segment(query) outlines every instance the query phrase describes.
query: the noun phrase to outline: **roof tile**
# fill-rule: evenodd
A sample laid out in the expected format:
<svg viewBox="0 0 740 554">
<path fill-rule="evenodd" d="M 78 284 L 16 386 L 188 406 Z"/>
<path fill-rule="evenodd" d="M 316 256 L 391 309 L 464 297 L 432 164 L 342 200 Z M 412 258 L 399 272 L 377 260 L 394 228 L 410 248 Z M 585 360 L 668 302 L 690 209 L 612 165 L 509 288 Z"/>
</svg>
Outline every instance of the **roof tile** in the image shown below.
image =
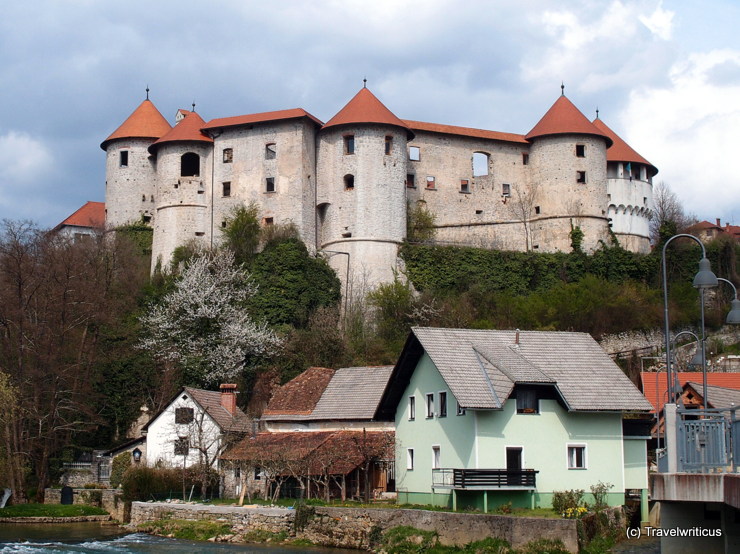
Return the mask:
<svg viewBox="0 0 740 554">
<path fill-rule="evenodd" d="M 193 141 L 209 143 L 213 143 L 213 139 L 205 134 L 201 131 L 205 124 L 204 120 L 195 112 L 188 112 L 185 110 L 179 110 L 185 115 L 179 122 L 164 135 L 152 144 L 149 148 L 149 152 L 154 152 L 160 144 L 170 142 Z"/>
<path fill-rule="evenodd" d="M 340 111 L 323 126 L 323 129 L 334 126 L 342 125 L 363 124 L 372 123 L 400 127 L 406 130 L 413 137 L 413 133 L 406 123 L 393 114 L 368 88 L 362 88 Z"/>
<path fill-rule="evenodd" d="M 623 162 L 627 162 L 644 164 L 652 168 L 655 174 L 659 170 L 638 153 L 601 120 L 597 117 L 593 122 L 594 126 L 596 127 L 612 140 L 613 144 L 607 151 L 607 161 Z"/>
<path fill-rule="evenodd" d="M 282 110 L 237 116 L 213 119 L 204 125 L 202 129 L 213 129 L 245 125 L 300 118 L 307 118 L 319 126 L 323 124 L 320 120 L 301 108 Z"/>
<path fill-rule="evenodd" d="M 164 135 L 171 129 L 170 125 L 149 99 L 143 101 L 129 117 L 106 139 L 101 144 L 101 149 L 106 150 L 108 143 L 114 140 L 128 138 L 143 138 L 158 139 Z"/>
<path fill-rule="evenodd" d="M 572 134 L 581 134 L 598 136 L 606 139 L 608 148 L 612 143 L 612 139 L 590 122 L 566 96 L 561 95 L 552 106 L 535 126 L 525 137 L 528 141 L 535 138 L 549 135 Z"/>
</svg>

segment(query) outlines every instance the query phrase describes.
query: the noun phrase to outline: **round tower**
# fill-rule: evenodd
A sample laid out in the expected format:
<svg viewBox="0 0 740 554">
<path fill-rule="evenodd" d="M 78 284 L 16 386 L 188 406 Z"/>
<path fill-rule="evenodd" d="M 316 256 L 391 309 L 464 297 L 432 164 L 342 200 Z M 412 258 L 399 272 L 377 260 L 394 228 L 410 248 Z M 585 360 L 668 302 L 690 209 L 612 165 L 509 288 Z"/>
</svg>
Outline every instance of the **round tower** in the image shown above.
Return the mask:
<svg viewBox="0 0 740 554">
<path fill-rule="evenodd" d="M 598 247 L 601 240 L 608 243 L 609 235 L 608 218 L 606 212 L 607 201 L 606 154 L 613 141 L 590 122 L 563 93 L 537 124 L 525 137 L 531 144 L 529 158 L 531 169 L 528 196 L 525 201 L 529 210 L 529 232 L 532 249 L 543 251 L 569 251 L 571 247 L 571 230 L 578 226 L 583 233 L 582 249 L 592 251 Z M 518 201 L 516 194 L 512 193 L 512 202 Z M 542 239 L 543 247 L 538 244 Z"/>
<path fill-rule="evenodd" d="M 147 97 L 125 121 L 100 146 L 106 153 L 106 227 L 111 228 L 138 221 L 152 222 L 154 211 L 153 196 L 155 191 L 156 173 L 156 165 L 148 150 L 152 143 L 167 133 L 172 128 L 149 99 L 147 90 Z"/>
<path fill-rule="evenodd" d="M 348 275 L 353 282 L 361 281 L 371 287 L 377 284 L 391 281 L 397 264 L 398 247 L 406 237 L 406 196 L 405 186 L 407 155 L 407 141 L 414 136 L 410 129 L 375 97 L 368 88 L 362 88 L 346 106 L 321 128 L 319 135 L 317 163 L 317 231 L 319 248 L 330 255 L 330 262 L 344 281 Z"/>
<path fill-rule="evenodd" d="M 156 160 L 157 178 L 154 199 L 156 210 L 152 249 L 152 270 L 159 264 L 166 266 L 170 262 L 174 249 L 192 240 L 205 242 L 210 239 L 211 228 L 208 207 L 211 203 L 210 176 L 211 172 L 213 139 L 200 132 L 206 123 L 195 111 L 178 110 L 176 126 L 150 146 L 149 151 Z"/>
<path fill-rule="evenodd" d="M 652 180 L 659 170 L 632 148 L 601 120 L 597 117 L 592 123 L 614 142 L 607 152 L 607 214 L 613 231 L 623 248 L 636 252 L 650 253 L 650 221 L 653 209 L 653 197 Z"/>
</svg>

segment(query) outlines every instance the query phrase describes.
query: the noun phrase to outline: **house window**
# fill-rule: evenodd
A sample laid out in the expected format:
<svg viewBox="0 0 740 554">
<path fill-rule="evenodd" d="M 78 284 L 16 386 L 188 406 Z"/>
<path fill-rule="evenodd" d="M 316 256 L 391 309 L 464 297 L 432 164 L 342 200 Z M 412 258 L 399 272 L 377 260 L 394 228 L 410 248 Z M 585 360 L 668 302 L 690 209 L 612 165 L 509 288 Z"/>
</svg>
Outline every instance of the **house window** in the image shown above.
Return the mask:
<svg viewBox="0 0 740 554">
<path fill-rule="evenodd" d="M 517 413 L 522 414 L 534 414 L 539 413 L 536 391 L 531 389 L 519 389 L 516 393 L 516 397 Z"/>
<path fill-rule="evenodd" d="M 120 164 L 119 162 L 120 167 L 128 167 L 129 152 L 127 150 L 124 150 L 120 151 Z"/>
<path fill-rule="evenodd" d="M 435 177 L 433 176 L 427 176 L 426 179 L 426 188 L 432 190 L 434 190 L 436 185 L 435 184 Z"/>
<path fill-rule="evenodd" d="M 413 470 L 414 468 L 414 449 L 412 448 L 408 448 L 407 451 L 407 470 Z"/>
<path fill-rule="evenodd" d="M 577 171 L 577 183 L 581 183 L 585 184 L 586 182 L 586 172 L 584 171 Z"/>
<path fill-rule="evenodd" d="M 194 421 L 194 412 L 193 408 L 187 407 L 180 407 L 175 409 L 175 424 L 188 424 Z"/>
<path fill-rule="evenodd" d="M 439 393 L 439 398 L 438 417 L 447 417 L 447 392 L 443 391 Z"/>
<path fill-rule="evenodd" d="M 529 154 L 527 153 L 522 153 L 522 165 L 528 165 L 529 163 Z"/>
<path fill-rule="evenodd" d="M 223 182 L 222 185 L 222 195 L 223 197 L 227 197 L 231 196 L 231 182 Z"/>
<path fill-rule="evenodd" d="M 474 177 L 478 177 L 485 176 L 489 175 L 489 163 L 490 159 L 489 154 L 481 152 L 474 152 L 472 161 L 473 167 L 473 173 Z"/>
<path fill-rule="evenodd" d="M 503 184 L 502 185 L 502 196 L 507 198 L 511 196 L 511 185 L 506 183 L 505 183 Z"/>
<path fill-rule="evenodd" d="M 189 441 L 188 437 L 180 437 L 175 440 L 174 447 L 174 454 L 176 455 L 187 456 L 189 452 Z"/>
<path fill-rule="evenodd" d="M 254 469 L 254 480 L 261 480 L 262 472 L 262 471 L 261 467 L 257 466 Z"/>
<path fill-rule="evenodd" d="M 406 183 L 406 187 L 411 188 L 415 188 L 415 178 L 414 174 L 407 174 Z"/>
<path fill-rule="evenodd" d="M 416 146 L 409 146 L 409 160 L 412 161 L 420 161 L 420 148 Z"/>
<path fill-rule="evenodd" d="M 586 445 L 567 445 L 568 469 L 586 469 Z"/>
<path fill-rule="evenodd" d="M 233 159 L 233 149 L 231 148 L 226 148 L 224 149 L 223 150 L 223 163 L 232 163 Z"/>
<path fill-rule="evenodd" d="M 354 188 L 354 177 L 352 174 L 348 174 L 344 176 L 344 184 L 345 190 L 353 190 Z"/>
<path fill-rule="evenodd" d="M 465 408 L 461 406 L 459 402 L 457 402 L 456 413 L 456 415 L 460 416 L 464 416 L 466 414 L 466 410 Z"/>
<path fill-rule="evenodd" d="M 581 158 L 585 157 L 585 145 L 581 144 L 577 144 L 575 147 L 576 156 Z"/>
<path fill-rule="evenodd" d="M 462 193 L 469 193 L 470 191 L 469 184 L 469 180 L 461 180 L 460 191 Z"/>
<path fill-rule="evenodd" d="M 241 475 L 241 467 L 239 466 L 235 466 L 234 469 L 234 479 L 236 480 L 240 479 Z"/>
<path fill-rule="evenodd" d="M 411 420 L 415 420 L 415 396 L 410 396 L 409 399 L 409 414 L 408 419 Z"/>
<path fill-rule="evenodd" d="M 439 445 L 436 445 L 432 446 L 432 469 L 438 469 L 441 467 L 440 458 L 440 447 Z"/>
<path fill-rule="evenodd" d="M 268 160 L 276 159 L 276 144 L 274 143 L 268 143 L 265 147 L 265 159 Z"/>
<path fill-rule="evenodd" d="M 385 139 L 385 155 L 390 155 L 392 151 L 393 136 L 386 136 Z"/>
<path fill-rule="evenodd" d="M 428 393 L 426 396 L 426 417 L 431 419 L 434 415 L 434 393 Z"/>
<path fill-rule="evenodd" d="M 275 178 L 273 177 L 270 177 L 266 178 L 266 192 L 271 193 L 271 192 L 275 192 Z"/>
<path fill-rule="evenodd" d="M 195 177 L 200 175 L 200 157 L 197 153 L 189 152 L 181 155 L 181 176 L 186 177 Z"/>
<path fill-rule="evenodd" d="M 345 135 L 344 138 L 344 154 L 355 154 L 355 146 L 354 135 Z"/>
</svg>

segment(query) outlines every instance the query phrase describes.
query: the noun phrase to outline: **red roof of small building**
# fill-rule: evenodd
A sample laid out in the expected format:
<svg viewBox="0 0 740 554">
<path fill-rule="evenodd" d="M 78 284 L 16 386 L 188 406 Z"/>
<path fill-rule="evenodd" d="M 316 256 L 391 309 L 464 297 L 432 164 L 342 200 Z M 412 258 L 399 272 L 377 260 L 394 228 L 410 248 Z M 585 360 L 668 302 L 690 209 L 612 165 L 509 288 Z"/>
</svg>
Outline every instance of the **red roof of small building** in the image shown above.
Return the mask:
<svg viewBox="0 0 740 554">
<path fill-rule="evenodd" d="M 278 389 L 272 397 L 263 413 L 263 416 L 289 414 L 293 415 L 310 414 L 317 404 L 334 374 L 334 369 L 316 367 L 311 367 Z"/>
<path fill-rule="evenodd" d="M 596 127 L 612 140 L 613 144 L 607 151 L 607 161 L 639 163 L 651 167 L 656 174 L 658 169 L 638 153 L 601 120 L 597 117 L 592 123 Z"/>
<path fill-rule="evenodd" d="M 101 149 L 106 150 L 108 143 L 116 139 L 131 138 L 145 138 L 158 139 L 164 135 L 171 129 L 170 125 L 150 100 L 145 99 L 134 111 L 110 136 L 101 143 Z"/>
<path fill-rule="evenodd" d="M 509 142 L 528 144 L 523 135 L 463 127 L 448 125 L 423 122 L 408 120 L 402 120 L 405 125 L 415 131 L 421 131 L 470 137 Z"/>
<path fill-rule="evenodd" d="M 319 126 L 324 125 L 321 121 L 308 112 L 300 108 L 282 110 L 237 116 L 213 119 L 203 126 L 203 130 L 254 124 L 283 120 L 301 118 L 307 118 L 315 123 Z"/>
<path fill-rule="evenodd" d="M 612 146 L 612 139 L 590 122 L 566 96 L 561 95 L 547 112 L 535 126 L 525 137 L 528 140 L 549 135 L 572 134 L 581 134 L 597 136 L 605 138 L 607 142 L 607 147 Z"/>
<path fill-rule="evenodd" d="M 63 226 L 72 226 L 103 229 L 105 226 L 105 203 L 89 201 L 59 224 L 55 229 L 59 229 Z"/>
<path fill-rule="evenodd" d="M 394 126 L 402 128 L 406 130 L 410 138 L 413 138 L 413 133 L 406 123 L 400 119 L 389 110 L 370 90 L 364 87 L 332 118 L 323 126 L 323 129 L 334 126 L 344 125 L 365 124 L 378 124 Z"/>
<path fill-rule="evenodd" d="M 195 141 L 209 143 L 213 143 L 213 139 L 205 134 L 200 130 L 205 126 L 205 122 L 196 112 L 192 112 L 185 110 L 179 110 L 185 116 L 169 131 L 150 146 L 149 150 L 152 154 L 160 144 L 171 142 L 180 142 L 184 141 L 191 142 Z"/>
<path fill-rule="evenodd" d="M 642 392 L 653 407 L 652 414 L 657 406 L 658 411 L 662 410 L 667 397 L 667 376 L 665 372 L 656 373 L 654 372 L 641 372 L 640 376 Z M 731 389 L 740 390 L 740 373 L 734 372 L 716 373 L 710 371 L 707 375 L 707 384 Z M 694 382 L 703 383 L 703 372 L 678 372 L 679 385 L 682 387 L 689 382 Z"/>
<path fill-rule="evenodd" d="M 722 231 L 726 231 L 721 225 L 704 220 L 694 224 L 689 227 L 689 229 L 693 230 L 716 229 Z"/>
<path fill-rule="evenodd" d="M 726 224 L 725 229 L 724 227 L 725 232 L 729 233 L 729 234 L 737 239 L 740 239 L 740 226 Z"/>
</svg>

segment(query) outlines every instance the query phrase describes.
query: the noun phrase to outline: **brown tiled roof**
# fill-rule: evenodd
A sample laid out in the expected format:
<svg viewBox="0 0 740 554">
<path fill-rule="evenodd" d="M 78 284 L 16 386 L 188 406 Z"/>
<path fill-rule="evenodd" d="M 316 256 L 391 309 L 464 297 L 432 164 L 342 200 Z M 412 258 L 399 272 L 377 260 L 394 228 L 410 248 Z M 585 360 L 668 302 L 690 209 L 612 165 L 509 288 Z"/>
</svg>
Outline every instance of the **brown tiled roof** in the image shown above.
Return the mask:
<svg viewBox="0 0 740 554">
<path fill-rule="evenodd" d="M 735 237 L 740 239 L 740 226 L 726 224 L 725 229 L 725 231 Z"/>
<path fill-rule="evenodd" d="M 528 141 L 535 138 L 549 135 L 570 134 L 581 134 L 598 136 L 606 139 L 608 148 L 612 143 L 612 139 L 590 122 L 566 96 L 561 95 L 547 112 L 535 126 L 525 137 Z"/>
<path fill-rule="evenodd" d="M 56 228 L 57 229 L 63 226 L 72 226 L 98 228 L 101 229 L 105 227 L 105 204 L 102 202 L 95 202 L 89 201 L 59 224 Z"/>
<path fill-rule="evenodd" d="M 309 415 L 316 406 L 334 374 L 334 370 L 328 368 L 312 367 L 299 375 L 278 389 L 273 396 L 263 414 L 265 416 L 290 414 L 295 415 Z"/>
<path fill-rule="evenodd" d="M 171 129 L 170 125 L 149 99 L 143 101 L 129 117 L 106 139 L 101 144 L 101 148 L 105 150 L 109 142 L 117 139 L 130 138 L 146 138 L 157 139 L 161 137 Z"/>
<path fill-rule="evenodd" d="M 654 166 L 631 147 L 599 118 L 596 118 L 592 123 L 596 127 L 612 140 L 613 144 L 607 151 L 607 161 L 624 162 L 638 163 L 646 165 L 653 169 L 654 173 L 659 172 Z"/>
<path fill-rule="evenodd" d="M 323 126 L 323 129 L 334 126 L 344 125 L 365 124 L 372 123 L 400 127 L 406 130 L 409 135 L 409 139 L 413 137 L 413 133 L 406 123 L 393 114 L 368 88 L 362 88 L 340 111 Z"/>
<path fill-rule="evenodd" d="M 402 120 L 408 127 L 415 131 L 421 131 L 444 134 L 456 135 L 474 138 L 478 138 L 508 142 L 512 142 L 528 144 L 523 135 L 463 127 L 449 125 L 430 123 L 408 120 Z"/>
<path fill-rule="evenodd" d="M 247 417 L 241 409 L 237 407 L 233 415 L 221 405 L 221 392 L 217 391 L 210 391 L 186 387 L 183 389 L 195 401 L 212 417 L 222 430 L 226 431 L 241 432 L 246 432 L 250 431 L 250 425 Z"/>
<path fill-rule="evenodd" d="M 255 436 L 248 436 L 226 451 L 220 458 L 227 460 L 248 462 L 257 465 L 266 465 L 270 461 L 279 462 L 287 466 L 297 462 L 306 465 L 301 468 L 303 474 L 315 474 L 327 472 L 336 475 L 349 473 L 362 464 L 367 453 L 375 457 L 388 459 L 393 457 L 393 445 L 394 433 L 390 431 L 341 431 L 259 433 Z"/>
<path fill-rule="evenodd" d="M 725 231 L 725 229 L 719 225 L 706 221 L 702 221 L 692 225 L 687 229 L 692 230 L 715 229 L 717 229 L 721 231 Z"/>
<path fill-rule="evenodd" d="M 658 411 L 662 410 L 667 397 L 667 378 L 665 372 L 658 373 L 654 372 L 641 372 L 640 377 L 642 386 L 642 390 L 645 396 L 655 409 L 657 401 Z M 719 373 L 713 372 L 707 372 L 707 384 L 713 386 L 736 390 L 740 390 L 740 373 L 734 372 Z M 703 383 L 703 372 L 678 372 L 678 379 L 679 383 L 682 387 L 689 382 Z M 710 403 L 712 398 L 709 391 Z M 654 408 L 651 412 L 655 412 Z"/>
<path fill-rule="evenodd" d="M 740 407 L 740 390 L 708 384 L 707 387 L 708 407 L 717 409 L 728 408 L 735 406 Z M 703 391 L 703 382 L 688 382 L 683 388 L 691 387 L 697 396 L 702 397 Z M 702 398 L 702 404 L 705 400 Z"/>
<path fill-rule="evenodd" d="M 319 126 L 323 124 L 320 120 L 301 108 L 290 109 L 229 117 L 213 119 L 203 126 L 203 130 L 262 123 L 283 120 L 301 118 L 307 118 Z"/>
<path fill-rule="evenodd" d="M 204 120 L 195 112 L 188 112 L 185 110 L 179 110 L 185 114 L 183 118 L 170 130 L 149 147 L 149 151 L 153 153 L 160 144 L 170 142 L 193 141 L 209 143 L 213 143 L 213 139 L 202 132 L 201 130 L 205 124 Z"/>
</svg>

